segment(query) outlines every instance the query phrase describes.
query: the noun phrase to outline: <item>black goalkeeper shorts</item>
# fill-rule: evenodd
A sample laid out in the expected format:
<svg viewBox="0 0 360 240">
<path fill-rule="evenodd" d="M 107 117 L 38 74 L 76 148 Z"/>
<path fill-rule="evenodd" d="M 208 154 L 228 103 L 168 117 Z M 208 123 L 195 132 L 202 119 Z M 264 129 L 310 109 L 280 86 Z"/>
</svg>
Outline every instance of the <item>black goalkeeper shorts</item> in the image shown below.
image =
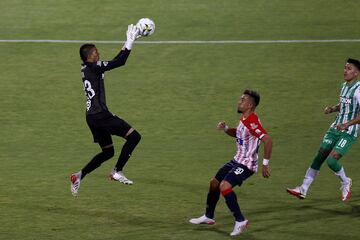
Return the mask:
<svg viewBox="0 0 360 240">
<path fill-rule="evenodd" d="M 93 136 L 94 142 L 99 143 L 101 147 L 113 144 L 112 140 L 111 135 L 119 136 L 125 138 L 126 134 L 131 128 L 130 124 L 129 124 L 124 120 L 113 114 L 109 112 L 102 112 L 95 114 L 86 116 L 86 120 L 89 127 L 91 131 Z"/>
</svg>

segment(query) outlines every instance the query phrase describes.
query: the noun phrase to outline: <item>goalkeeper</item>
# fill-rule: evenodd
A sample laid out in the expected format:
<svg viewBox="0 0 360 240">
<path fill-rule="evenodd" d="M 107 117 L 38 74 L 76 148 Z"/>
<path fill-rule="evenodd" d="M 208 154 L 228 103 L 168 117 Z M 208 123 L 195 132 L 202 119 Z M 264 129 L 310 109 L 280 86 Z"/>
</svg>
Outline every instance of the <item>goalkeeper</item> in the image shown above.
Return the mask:
<svg viewBox="0 0 360 240">
<path fill-rule="evenodd" d="M 128 28 L 126 35 L 127 39 L 123 47 L 113 60 L 109 61 L 100 61 L 100 56 L 95 44 L 85 44 L 80 47 L 80 57 L 83 62 L 81 66 L 81 73 L 86 99 L 86 121 L 92 133 L 94 141 L 100 145 L 101 152 L 96 155 L 79 171 L 70 175 L 71 185 L 71 191 L 74 196 L 77 196 L 81 180 L 88 174 L 97 168 L 104 162 L 114 156 L 114 148 L 112 139 L 112 135 L 123 137 L 126 141 L 122 148 L 119 158 L 114 168 L 109 175 L 110 179 L 118 181 L 124 184 L 133 184 L 133 182 L 127 178 L 122 171 L 124 167 L 141 138 L 141 136 L 129 123 L 110 112 L 106 104 L 104 80 L 104 73 L 111 70 L 119 67 L 125 64 L 130 53 L 134 42 L 136 38 L 140 37 L 138 28 L 131 24 Z"/>
</svg>

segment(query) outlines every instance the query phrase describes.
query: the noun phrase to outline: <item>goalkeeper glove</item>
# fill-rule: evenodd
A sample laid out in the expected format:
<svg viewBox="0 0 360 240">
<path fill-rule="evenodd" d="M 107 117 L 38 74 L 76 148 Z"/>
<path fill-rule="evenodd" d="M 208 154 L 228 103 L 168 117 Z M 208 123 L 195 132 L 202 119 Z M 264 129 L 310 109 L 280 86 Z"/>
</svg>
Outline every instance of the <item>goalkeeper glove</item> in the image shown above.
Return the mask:
<svg viewBox="0 0 360 240">
<path fill-rule="evenodd" d="M 134 42 L 139 36 L 139 30 L 135 25 L 131 24 L 129 26 L 128 24 L 128 29 L 126 33 L 127 39 L 125 43 L 125 48 L 128 48 L 126 49 L 131 50 L 132 46 Z"/>
</svg>

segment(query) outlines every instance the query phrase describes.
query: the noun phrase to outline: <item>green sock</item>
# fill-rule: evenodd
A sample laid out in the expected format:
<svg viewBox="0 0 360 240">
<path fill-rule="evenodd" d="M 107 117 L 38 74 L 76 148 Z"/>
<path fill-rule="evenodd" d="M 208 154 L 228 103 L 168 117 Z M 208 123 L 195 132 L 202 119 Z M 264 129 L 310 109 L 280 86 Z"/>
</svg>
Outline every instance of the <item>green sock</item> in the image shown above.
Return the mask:
<svg viewBox="0 0 360 240">
<path fill-rule="evenodd" d="M 340 171 L 342 167 L 342 166 L 337 159 L 334 158 L 329 156 L 327 159 L 327 163 L 331 170 L 332 169 L 335 173 Z"/>
<path fill-rule="evenodd" d="M 326 157 L 321 154 L 319 153 L 321 152 L 318 152 L 313 161 L 311 165 L 311 168 L 315 170 L 319 171 L 321 166 L 326 159 Z"/>
</svg>

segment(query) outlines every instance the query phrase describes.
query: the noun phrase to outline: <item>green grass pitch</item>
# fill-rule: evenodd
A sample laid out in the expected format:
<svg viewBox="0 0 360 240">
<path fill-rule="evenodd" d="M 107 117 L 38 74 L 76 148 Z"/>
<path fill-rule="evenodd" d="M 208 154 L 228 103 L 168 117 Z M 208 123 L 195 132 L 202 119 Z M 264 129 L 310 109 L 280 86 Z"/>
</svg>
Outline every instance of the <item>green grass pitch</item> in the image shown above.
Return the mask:
<svg viewBox="0 0 360 240">
<path fill-rule="evenodd" d="M 241 188 L 236 189 L 240 206 L 252 225 L 238 238 L 255 240 L 290 239 L 359 239 L 360 209 L 359 143 L 355 144 L 350 151 L 341 161 L 354 184 L 352 198 L 347 204 L 340 201 L 339 181 L 327 167 L 323 166 L 321 174 L 311 188 L 306 200 L 301 201 L 288 196 L 284 189 L 299 184 L 317 149 L 323 135 L 334 118 L 321 113 L 325 105 L 337 104 L 345 59 L 349 57 L 360 58 L 360 42 L 330 43 L 214 44 L 135 44 L 126 66 L 106 74 L 107 99 L 110 110 L 130 122 L 142 135 L 142 141 L 125 168 L 126 174 L 135 181 L 135 185 L 127 186 L 107 181 L 106 176 L 115 163 L 124 140 L 113 138 L 117 155 L 85 178 L 81 185 L 79 198 L 74 198 L 70 193 L 68 175 L 84 166 L 99 149 L 93 142 L 84 118 L 85 102 L 80 76 L 79 43 L 11 43 L 1 42 L 0 47 L 1 64 L 0 165 L 0 239 L 24 240 L 37 239 L 107 240 L 168 239 L 228 239 L 233 226 L 233 218 L 221 198 L 216 213 L 217 224 L 213 226 L 193 226 L 187 223 L 189 218 L 201 215 L 204 210 L 209 180 L 223 163 L 231 159 L 235 152 L 234 140 L 215 130 L 217 122 L 223 120 L 233 126 L 237 124 L 236 104 L 243 90 L 248 87 L 258 90 L 262 98 L 257 112 L 274 141 L 270 180 L 263 179 L 260 174 L 253 175 Z M 156 34 L 143 41 L 184 40 L 244 40 L 359 39 L 359 23 L 358 5 L 355 1 L 325 0 L 316 1 L 256 0 L 252 1 L 178 0 L 135 1 L 0 0 L 0 39 L 125 40 L 126 26 L 143 17 L 153 18 L 156 24 Z M 112 58 L 122 46 L 118 44 L 97 44 L 103 60 Z"/>
</svg>

